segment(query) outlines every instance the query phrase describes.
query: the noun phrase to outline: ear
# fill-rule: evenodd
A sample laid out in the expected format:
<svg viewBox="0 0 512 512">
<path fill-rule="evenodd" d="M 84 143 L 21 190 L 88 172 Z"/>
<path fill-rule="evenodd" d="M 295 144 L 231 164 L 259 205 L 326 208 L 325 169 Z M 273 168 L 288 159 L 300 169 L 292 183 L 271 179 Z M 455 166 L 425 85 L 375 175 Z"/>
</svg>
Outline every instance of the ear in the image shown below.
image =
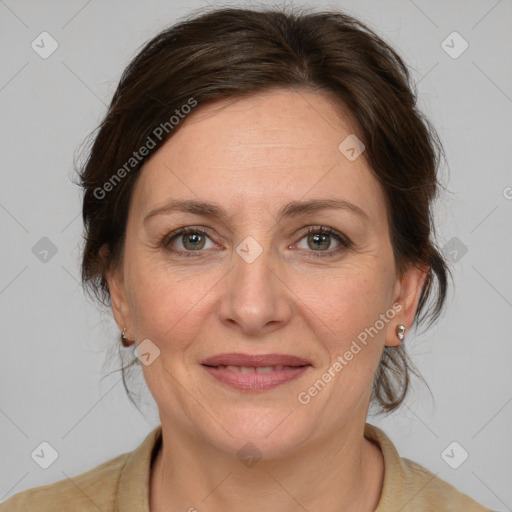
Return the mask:
<svg viewBox="0 0 512 512">
<path fill-rule="evenodd" d="M 397 325 L 401 324 L 405 325 L 406 329 L 405 335 L 407 336 L 407 331 L 411 329 L 414 319 L 423 287 L 428 273 L 429 267 L 424 265 L 422 266 L 410 265 L 399 279 L 397 278 L 394 294 L 394 304 L 398 303 L 401 307 L 390 324 L 386 334 L 385 345 L 395 347 L 403 343 L 398 337 L 396 331 Z M 393 306 L 396 311 L 397 306 Z"/>
<path fill-rule="evenodd" d="M 105 277 L 108 283 L 112 307 L 113 316 L 120 331 L 122 332 L 125 327 L 130 327 L 131 324 L 128 304 L 125 292 L 123 270 L 115 268 L 108 268 L 105 273 Z M 109 247 L 105 244 L 100 249 L 99 253 L 102 258 L 105 258 L 109 251 Z"/>
</svg>

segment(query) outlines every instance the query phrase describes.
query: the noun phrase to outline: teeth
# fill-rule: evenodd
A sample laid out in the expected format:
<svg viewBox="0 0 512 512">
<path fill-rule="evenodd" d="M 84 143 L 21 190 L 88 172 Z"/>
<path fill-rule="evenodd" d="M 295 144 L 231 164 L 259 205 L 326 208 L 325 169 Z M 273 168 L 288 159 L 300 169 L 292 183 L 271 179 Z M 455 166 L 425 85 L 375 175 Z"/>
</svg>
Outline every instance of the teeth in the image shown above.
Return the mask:
<svg viewBox="0 0 512 512">
<path fill-rule="evenodd" d="M 237 372 L 241 372 L 241 367 L 237 366 L 229 365 L 224 367 L 226 368 L 226 369 Z M 252 373 L 253 371 L 253 369 L 246 368 L 246 370 L 251 370 L 248 372 L 246 371 L 245 373 Z M 222 365 L 221 367 L 223 367 Z"/>
<path fill-rule="evenodd" d="M 275 368 L 273 367 L 257 367 L 256 370 L 257 373 L 269 373 L 275 370 Z"/>
<path fill-rule="evenodd" d="M 243 367 L 231 365 L 219 365 L 219 368 L 225 368 L 232 371 L 243 373 L 269 373 L 273 371 L 278 371 L 283 369 L 285 366 L 281 365 L 262 367 Z"/>
</svg>

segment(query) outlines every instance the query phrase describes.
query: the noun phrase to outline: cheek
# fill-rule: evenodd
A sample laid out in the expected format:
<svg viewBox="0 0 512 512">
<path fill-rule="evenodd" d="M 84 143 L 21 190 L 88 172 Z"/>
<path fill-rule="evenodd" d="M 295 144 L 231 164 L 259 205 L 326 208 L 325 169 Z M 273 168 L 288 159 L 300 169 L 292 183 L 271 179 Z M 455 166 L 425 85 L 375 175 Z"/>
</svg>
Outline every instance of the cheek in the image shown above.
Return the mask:
<svg viewBox="0 0 512 512">
<path fill-rule="evenodd" d="M 328 404 L 332 406 L 330 414 L 334 422 L 341 411 L 351 410 L 368 398 L 375 373 L 379 364 L 387 330 L 391 324 L 395 312 L 391 309 L 393 274 L 393 268 L 385 268 L 383 259 L 376 257 L 368 257 L 365 265 L 346 267 L 333 273 L 327 278 L 315 281 L 321 286 L 312 286 L 313 281 L 302 281 L 301 295 L 310 308 L 310 312 L 306 313 L 314 336 L 323 346 L 322 368 L 318 372 L 325 386 L 320 382 L 317 389 L 314 378 L 310 384 L 312 388 L 304 389 L 303 399 L 308 400 L 314 412 L 320 414 Z"/>
<path fill-rule="evenodd" d="M 308 316 L 310 329 L 317 340 L 322 344 L 322 366 L 297 398 L 300 404 L 308 404 L 308 409 L 312 415 L 323 415 L 327 424 L 336 425 L 340 417 L 356 409 L 369 398 L 375 373 L 379 364 L 384 344 L 385 336 L 394 315 L 394 310 L 390 311 L 388 283 L 373 273 L 348 272 L 343 276 L 339 275 L 336 279 L 326 280 L 322 292 L 313 287 L 303 288 L 302 294 L 310 293 L 304 301 L 311 306 Z"/>
<path fill-rule="evenodd" d="M 320 327 L 323 323 L 326 333 L 330 334 L 330 338 L 338 340 L 332 343 L 339 343 L 355 337 L 366 328 L 373 326 L 380 316 L 391 307 L 392 292 L 392 278 L 376 261 L 374 265 L 369 265 L 364 268 L 346 267 L 317 279 L 311 278 L 297 282 L 298 294 L 311 309 L 310 318 Z"/>
<path fill-rule="evenodd" d="M 130 298 L 130 310 L 135 333 L 140 340 L 148 338 L 161 349 L 162 355 L 179 351 L 189 344 L 203 324 L 200 317 L 203 310 L 208 301 L 208 295 L 215 283 L 214 276 L 209 277 L 207 272 L 195 277 L 178 272 L 160 263 L 154 263 L 153 259 L 141 253 L 129 270 L 130 282 L 126 288 L 132 291 Z"/>
</svg>

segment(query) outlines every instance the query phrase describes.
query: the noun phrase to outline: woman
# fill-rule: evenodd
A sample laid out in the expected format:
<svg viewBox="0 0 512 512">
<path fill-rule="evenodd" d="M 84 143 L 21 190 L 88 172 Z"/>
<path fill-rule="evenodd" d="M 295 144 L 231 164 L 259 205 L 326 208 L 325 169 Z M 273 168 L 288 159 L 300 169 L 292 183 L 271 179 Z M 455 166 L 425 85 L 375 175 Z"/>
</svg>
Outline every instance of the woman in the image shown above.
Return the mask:
<svg viewBox="0 0 512 512">
<path fill-rule="evenodd" d="M 407 69 L 398 55 L 367 27 L 341 12 L 298 14 L 221 8 L 180 23 L 150 40 L 125 71 L 80 175 L 84 191 L 83 214 L 86 232 L 82 271 L 84 285 L 111 308 L 124 346 L 133 351 L 159 409 L 161 426 L 151 432 L 141 446 L 74 478 L 19 493 L 0 506 L 0 510 L 205 511 L 246 510 L 314 511 L 481 511 L 488 510 L 414 462 L 400 458 L 386 434 L 366 422 L 370 402 L 386 413 L 397 409 L 406 395 L 410 366 L 403 344 L 412 325 L 435 320 L 442 309 L 447 285 L 448 269 L 434 242 L 431 209 L 438 187 L 436 176 L 441 147 L 433 128 L 417 109 Z"/>
</svg>

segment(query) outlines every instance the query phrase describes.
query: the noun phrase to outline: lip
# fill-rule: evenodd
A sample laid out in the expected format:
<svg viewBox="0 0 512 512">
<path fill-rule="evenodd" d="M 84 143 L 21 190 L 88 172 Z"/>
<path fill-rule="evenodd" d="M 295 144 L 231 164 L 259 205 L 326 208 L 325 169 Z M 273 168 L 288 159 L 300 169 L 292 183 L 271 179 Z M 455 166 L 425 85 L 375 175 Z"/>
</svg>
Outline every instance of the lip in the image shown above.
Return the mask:
<svg viewBox="0 0 512 512">
<path fill-rule="evenodd" d="M 221 354 L 205 359 L 202 363 L 203 368 L 214 378 L 221 383 L 241 391 L 266 391 L 294 380 L 313 367 L 310 362 L 300 357 L 282 354 L 254 354 L 231 353 Z M 281 368 L 264 373 L 253 372 L 249 373 L 244 373 L 225 366 L 235 366 L 256 368 L 276 366 Z"/>
<path fill-rule="evenodd" d="M 222 365 L 226 366 L 230 365 L 234 366 L 257 367 L 275 366 L 279 365 L 297 367 L 312 364 L 307 360 L 293 355 L 279 354 L 255 354 L 233 353 L 224 353 L 205 359 L 200 363 L 207 366 L 217 366 Z"/>
</svg>

